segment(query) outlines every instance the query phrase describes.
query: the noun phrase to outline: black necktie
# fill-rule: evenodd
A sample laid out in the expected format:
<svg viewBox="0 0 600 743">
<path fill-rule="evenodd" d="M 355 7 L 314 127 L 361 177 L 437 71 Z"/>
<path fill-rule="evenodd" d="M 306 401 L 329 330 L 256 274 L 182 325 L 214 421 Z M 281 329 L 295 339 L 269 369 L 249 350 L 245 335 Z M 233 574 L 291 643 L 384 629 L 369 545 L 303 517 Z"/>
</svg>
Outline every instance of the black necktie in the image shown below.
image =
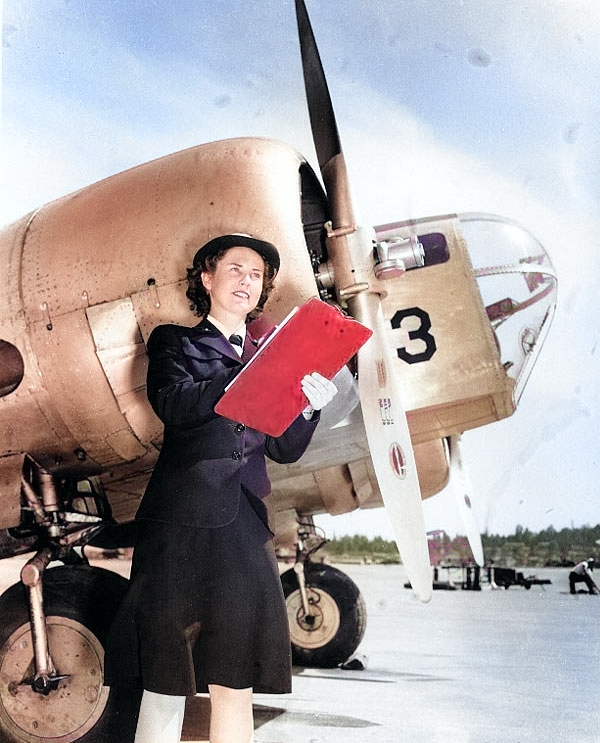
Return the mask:
<svg viewBox="0 0 600 743">
<path fill-rule="evenodd" d="M 243 346 L 243 341 L 241 336 L 236 334 L 232 334 L 228 339 L 231 344 L 235 346 L 239 346 L 241 349 Z"/>
</svg>

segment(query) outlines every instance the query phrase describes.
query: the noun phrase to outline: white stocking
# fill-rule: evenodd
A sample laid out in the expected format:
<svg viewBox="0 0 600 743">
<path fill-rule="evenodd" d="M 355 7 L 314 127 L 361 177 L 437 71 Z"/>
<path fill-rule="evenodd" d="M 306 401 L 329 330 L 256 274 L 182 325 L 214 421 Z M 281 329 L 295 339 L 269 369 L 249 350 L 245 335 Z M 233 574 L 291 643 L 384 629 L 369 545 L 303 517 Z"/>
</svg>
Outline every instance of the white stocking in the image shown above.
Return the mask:
<svg viewBox="0 0 600 743">
<path fill-rule="evenodd" d="M 135 738 L 135 743 L 180 743 L 185 709 L 186 696 L 176 696 L 166 695 L 144 690 L 141 702 Z"/>
<path fill-rule="evenodd" d="M 210 743 L 253 743 L 254 739 L 252 688 L 240 689 L 234 689 L 217 685 L 208 684 L 211 704 L 211 712 L 209 738 Z"/>
</svg>

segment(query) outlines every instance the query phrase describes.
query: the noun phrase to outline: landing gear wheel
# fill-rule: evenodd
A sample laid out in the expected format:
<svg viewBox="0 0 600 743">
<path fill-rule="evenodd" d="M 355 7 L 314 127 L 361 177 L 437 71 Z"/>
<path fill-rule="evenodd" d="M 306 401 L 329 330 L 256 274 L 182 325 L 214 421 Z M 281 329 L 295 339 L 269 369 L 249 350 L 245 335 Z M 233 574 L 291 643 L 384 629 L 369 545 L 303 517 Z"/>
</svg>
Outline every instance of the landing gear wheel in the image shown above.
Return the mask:
<svg viewBox="0 0 600 743">
<path fill-rule="evenodd" d="M 0 614 L 2 621 L 0 628 L 0 740 L 12 743 L 122 743 L 132 739 L 139 693 L 116 692 L 103 685 L 104 645 L 112 619 L 127 587 L 126 579 L 106 570 L 86 566 L 49 568 L 44 575 L 44 602 L 50 651 L 58 674 L 63 677 L 47 695 L 34 692 L 31 683 L 34 672 L 33 648 L 25 590 L 21 584 L 14 585 L 0 597 Z"/>
<path fill-rule="evenodd" d="M 293 569 L 285 572 L 281 577 L 286 602 L 292 645 L 292 658 L 295 665 L 311 667 L 332 668 L 342 664 L 353 654 L 363 638 L 366 625 L 366 611 L 363 599 L 357 586 L 344 572 L 327 565 L 318 565 L 308 562 L 305 566 L 306 587 L 311 611 L 308 616 L 304 611 L 296 573 Z"/>
</svg>

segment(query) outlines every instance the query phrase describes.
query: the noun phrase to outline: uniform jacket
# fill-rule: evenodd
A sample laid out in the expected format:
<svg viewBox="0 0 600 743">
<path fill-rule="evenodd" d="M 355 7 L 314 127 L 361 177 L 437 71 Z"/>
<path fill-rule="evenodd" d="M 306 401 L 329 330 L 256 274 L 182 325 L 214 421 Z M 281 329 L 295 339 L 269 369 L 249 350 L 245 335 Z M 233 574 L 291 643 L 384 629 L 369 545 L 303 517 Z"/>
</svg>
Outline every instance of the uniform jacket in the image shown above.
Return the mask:
<svg viewBox="0 0 600 743">
<path fill-rule="evenodd" d="M 274 438 L 214 413 L 214 407 L 227 385 L 241 370 L 243 362 L 223 334 L 206 319 L 193 328 L 170 325 L 158 326 L 148 340 L 149 367 L 147 378 L 147 392 L 150 403 L 164 425 L 163 446 L 136 517 L 199 527 L 220 527 L 234 521 L 243 487 L 261 500 L 271 491 L 266 469 L 265 454 L 274 461 L 284 463 L 296 461 L 306 450 L 318 421 L 318 412 L 308 422 L 301 414 L 280 437 Z M 243 355 L 245 362 L 257 349 L 247 333 Z"/>
</svg>

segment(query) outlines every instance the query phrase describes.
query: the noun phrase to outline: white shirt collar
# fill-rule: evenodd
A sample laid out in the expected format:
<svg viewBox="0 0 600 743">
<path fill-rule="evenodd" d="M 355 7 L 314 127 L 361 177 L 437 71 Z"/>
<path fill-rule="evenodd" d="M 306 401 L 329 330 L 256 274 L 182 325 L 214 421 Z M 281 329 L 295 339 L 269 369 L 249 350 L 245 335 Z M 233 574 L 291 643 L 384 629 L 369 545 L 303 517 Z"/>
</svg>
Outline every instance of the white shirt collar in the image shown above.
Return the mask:
<svg viewBox="0 0 600 743">
<path fill-rule="evenodd" d="M 246 325 L 245 322 L 242 326 L 235 330 L 233 334 L 239 335 L 242 339 L 242 347 L 233 345 L 233 347 L 241 358 L 243 350 L 243 346 L 245 341 L 246 331 Z M 232 335 L 224 325 L 217 320 L 209 313 L 206 318 L 228 339 Z"/>
</svg>

